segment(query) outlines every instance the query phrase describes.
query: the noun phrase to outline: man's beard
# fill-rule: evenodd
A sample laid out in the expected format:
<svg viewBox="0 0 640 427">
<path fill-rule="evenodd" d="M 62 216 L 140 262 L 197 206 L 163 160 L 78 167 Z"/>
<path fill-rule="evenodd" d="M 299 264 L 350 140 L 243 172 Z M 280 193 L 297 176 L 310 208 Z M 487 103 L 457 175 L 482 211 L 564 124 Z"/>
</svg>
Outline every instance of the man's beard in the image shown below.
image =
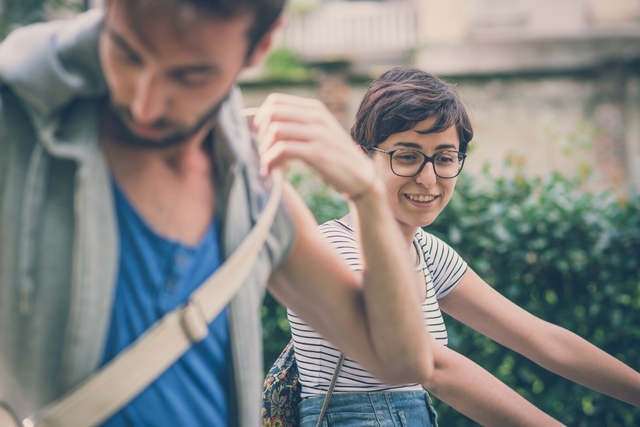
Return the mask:
<svg viewBox="0 0 640 427">
<path fill-rule="evenodd" d="M 172 130 L 169 135 L 160 139 L 149 139 L 138 136 L 127 126 L 127 122 L 133 122 L 133 117 L 129 108 L 125 106 L 116 104 L 111 101 L 109 103 L 109 107 L 112 119 L 112 123 L 115 127 L 114 131 L 114 135 L 120 143 L 135 147 L 162 149 L 168 148 L 180 145 L 186 142 L 202 129 L 206 125 L 213 124 L 222 105 L 227 97 L 225 96 L 220 102 L 212 107 L 209 111 L 199 118 L 195 125 L 188 128 L 180 124 L 161 118 L 148 126 L 158 130 Z"/>
</svg>

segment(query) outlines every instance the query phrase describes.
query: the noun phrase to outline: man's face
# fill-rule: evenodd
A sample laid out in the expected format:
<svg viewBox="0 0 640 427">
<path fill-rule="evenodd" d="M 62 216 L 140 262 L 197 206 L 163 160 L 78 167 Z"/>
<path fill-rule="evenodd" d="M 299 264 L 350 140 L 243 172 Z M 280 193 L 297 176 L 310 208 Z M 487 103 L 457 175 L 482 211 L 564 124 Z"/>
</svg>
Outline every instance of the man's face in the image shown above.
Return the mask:
<svg viewBox="0 0 640 427">
<path fill-rule="evenodd" d="M 124 143 L 162 148 L 185 142 L 204 126 L 212 123 L 220 106 L 247 60 L 248 39 L 246 33 L 253 20 L 249 14 L 228 21 L 209 16 L 191 18 L 187 24 L 161 12 L 135 19 L 129 16 L 123 1 L 115 0 L 109 7 L 100 38 L 100 59 L 109 89 L 111 107 L 124 133 Z"/>
</svg>

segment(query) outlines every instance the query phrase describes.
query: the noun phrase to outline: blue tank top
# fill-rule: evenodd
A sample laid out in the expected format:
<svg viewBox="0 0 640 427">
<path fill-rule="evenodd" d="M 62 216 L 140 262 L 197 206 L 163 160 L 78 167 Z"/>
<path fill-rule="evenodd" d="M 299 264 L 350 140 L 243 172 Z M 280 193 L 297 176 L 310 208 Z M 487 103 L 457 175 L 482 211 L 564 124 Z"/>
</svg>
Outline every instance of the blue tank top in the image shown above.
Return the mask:
<svg viewBox="0 0 640 427">
<path fill-rule="evenodd" d="M 115 183 L 113 183 L 120 239 L 120 264 L 113 312 L 102 364 L 106 363 L 132 342 L 163 315 L 186 301 L 191 293 L 221 265 L 218 220 L 214 221 L 199 244 L 193 248 L 160 236 L 147 225 Z M 211 323 L 209 336 L 188 350 L 181 358 L 124 408 L 105 423 L 106 427 L 125 426 L 230 426 L 230 395 L 232 376 L 232 368 L 227 308 Z"/>
</svg>

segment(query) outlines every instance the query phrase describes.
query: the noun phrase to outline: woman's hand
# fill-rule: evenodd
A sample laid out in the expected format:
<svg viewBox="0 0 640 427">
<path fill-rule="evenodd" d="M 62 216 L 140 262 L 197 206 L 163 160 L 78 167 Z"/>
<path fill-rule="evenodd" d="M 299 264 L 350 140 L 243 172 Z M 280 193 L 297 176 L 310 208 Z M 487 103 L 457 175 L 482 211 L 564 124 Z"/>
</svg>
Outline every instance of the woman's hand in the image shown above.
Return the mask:
<svg viewBox="0 0 640 427">
<path fill-rule="evenodd" d="M 372 162 L 351 138 L 322 102 L 317 100 L 282 94 L 270 94 L 255 115 L 254 122 L 260 144 L 261 160 L 261 171 L 265 176 L 275 168 L 283 166 L 291 159 L 300 159 L 320 174 L 334 188 L 352 198 L 357 198 L 371 188 L 376 176 Z"/>
</svg>

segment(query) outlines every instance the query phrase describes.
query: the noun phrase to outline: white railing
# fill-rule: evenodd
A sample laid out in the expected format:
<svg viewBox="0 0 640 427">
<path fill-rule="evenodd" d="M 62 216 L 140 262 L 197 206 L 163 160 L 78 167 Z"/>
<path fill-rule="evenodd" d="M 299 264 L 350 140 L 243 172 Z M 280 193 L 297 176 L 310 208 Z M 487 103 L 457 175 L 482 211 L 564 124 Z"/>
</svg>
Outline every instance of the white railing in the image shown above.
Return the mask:
<svg viewBox="0 0 640 427">
<path fill-rule="evenodd" d="M 336 1 L 326 3 L 303 15 L 289 16 L 290 22 L 284 34 L 284 44 L 304 57 L 311 58 L 350 56 L 363 56 L 388 52 L 406 52 L 414 46 L 416 39 L 416 19 L 413 5 L 409 2 L 399 1 L 377 2 L 349 2 Z"/>
</svg>

